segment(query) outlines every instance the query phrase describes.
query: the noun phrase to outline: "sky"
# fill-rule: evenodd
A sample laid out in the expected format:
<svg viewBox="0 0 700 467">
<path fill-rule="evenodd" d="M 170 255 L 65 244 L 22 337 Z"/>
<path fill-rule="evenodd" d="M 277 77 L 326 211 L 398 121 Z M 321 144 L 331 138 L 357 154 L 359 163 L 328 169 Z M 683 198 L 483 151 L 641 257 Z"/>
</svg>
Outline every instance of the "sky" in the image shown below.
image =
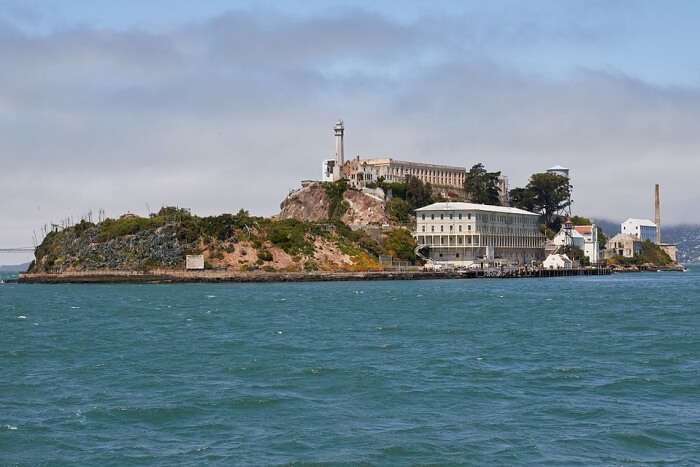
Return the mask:
<svg viewBox="0 0 700 467">
<path fill-rule="evenodd" d="M 193 1 L 162 0 L 138 1 L 0 0 L 0 248 L 30 246 L 43 225 L 104 210 L 112 218 L 126 212 L 144 215 L 166 204 L 187 207 L 200 216 L 247 209 L 255 215 L 275 215 L 283 198 L 304 179 L 319 179 L 321 160 L 334 154 L 333 125 L 339 117 L 346 122 L 345 156 L 387 156 L 405 160 L 469 167 L 478 162 L 509 177 L 511 188 L 525 185 L 530 175 L 558 164 L 571 168 L 575 214 L 602 219 L 653 218 L 653 183 L 661 184 L 662 224 L 700 223 L 700 158 L 697 154 L 700 143 L 700 56 L 696 52 L 700 2 L 688 1 L 403 1 Z M 30 254 L 0 254 L 0 265 L 32 259 Z"/>
</svg>

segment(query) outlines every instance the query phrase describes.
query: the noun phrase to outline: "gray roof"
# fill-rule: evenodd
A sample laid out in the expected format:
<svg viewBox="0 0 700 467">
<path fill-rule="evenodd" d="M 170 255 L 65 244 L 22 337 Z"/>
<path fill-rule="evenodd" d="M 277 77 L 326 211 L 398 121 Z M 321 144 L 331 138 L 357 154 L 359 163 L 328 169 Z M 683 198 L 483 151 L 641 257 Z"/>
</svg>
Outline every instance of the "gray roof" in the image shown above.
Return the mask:
<svg viewBox="0 0 700 467">
<path fill-rule="evenodd" d="M 499 213 L 516 214 L 538 216 L 537 214 L 517 208 L 491 205 L 469 203 L 463 202 L 439 202 L 417 209 L 416 212 L 433 211 L 447 211 L 466 210 Z"/>
</svg>

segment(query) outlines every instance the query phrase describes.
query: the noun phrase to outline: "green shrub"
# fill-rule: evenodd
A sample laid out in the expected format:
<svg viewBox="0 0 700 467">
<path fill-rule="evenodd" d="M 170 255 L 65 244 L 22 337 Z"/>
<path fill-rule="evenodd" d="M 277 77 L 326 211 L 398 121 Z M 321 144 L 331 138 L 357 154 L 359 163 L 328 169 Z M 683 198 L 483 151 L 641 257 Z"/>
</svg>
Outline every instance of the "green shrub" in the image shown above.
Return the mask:
<svg viewBox="0 0 700 467">
<path fill-rule="evenodd" d="M 266 272 L 275 272 L 275 268 L 269 265 L 265 265 L 263 269 Z"/>
<path fill-rule="evenodd" d="M 339 219 L 346 212 L 349 207 L 349 204 L 343 200 L 343 194 L 349 187 L 347 180 L 343 179 L 335 182 L 325 183 L 323 184 L 325 192 L 329 202 L 328 209 L 328 219 Z"/>
<path fill-rule="evenodd" d="M 281 248 L 287 253 L 291 255 L 304 254 L 313 254 L 313 245 L 306 237 L 310 230 L 319 229 L 319 227 L 309 223 L 305 223 L 294 219 L 287 219 L 271 223 L 267 229 L 267 239 L 274 245 Z"/>
<path fill-rule="evenodd" d="M 394 229 L 389 232 L 385 241 L 385 247 L 388 253 L 399 260 L 409 261 L 413 262 L 416 258 L 414 248 L 415 250 L 416 245 L 415 241 L 408 230 L 404 229 Z"/>
<path fill-rule="evenodd" d="M 257 255 L 259 259 L 259 260 L 266 261 L 271 261 L 273 260 L 273 256 L 269 250 L 265 249 L 259 249 Z"/>
<path fill-rule="evenodd" d="M 97 237 L 97 241 L 104 242 L 126 235 L 134 234 L 144 230 L 146 230 L 160 226 L 158 222 L 151 219 L 139 217 L 126 217 L 128 218 L 112 219 L 107 219 L 102 222 L 100 232 Z"/>
</svg>

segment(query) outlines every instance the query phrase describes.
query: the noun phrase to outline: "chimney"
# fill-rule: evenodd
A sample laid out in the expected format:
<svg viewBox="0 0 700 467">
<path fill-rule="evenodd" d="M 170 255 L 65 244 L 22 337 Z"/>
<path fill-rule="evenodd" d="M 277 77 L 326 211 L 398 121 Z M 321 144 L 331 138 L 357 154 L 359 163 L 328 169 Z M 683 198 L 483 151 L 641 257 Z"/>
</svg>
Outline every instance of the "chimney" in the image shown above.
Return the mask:
<svg viewBox="0 0 700 467">
<path fill-rule="evenodd" d="M 655 213 L 656 235 L 656 243 L 659 244 L 661 243 L 660 216 L 660 209 L 659 188 L 659 184 L 655 184 Z"/>
</svg>

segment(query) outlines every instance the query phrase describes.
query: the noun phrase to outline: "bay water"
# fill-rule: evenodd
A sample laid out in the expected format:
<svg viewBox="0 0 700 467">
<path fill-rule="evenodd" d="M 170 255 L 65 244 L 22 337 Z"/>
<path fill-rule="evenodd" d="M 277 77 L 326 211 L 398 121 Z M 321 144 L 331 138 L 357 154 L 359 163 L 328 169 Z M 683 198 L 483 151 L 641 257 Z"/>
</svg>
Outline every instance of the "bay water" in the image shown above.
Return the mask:
<svg viewBox="0 0 700 467">
<path fill-rule="evenodd" d="M 700 464 L 700 268 L 692 265 L 686 273 L 650 273 L 570 278 L 272 284 L 55 285 L 0 284 L 0 465 L 229 465 L 307 463 L 405 465 L 416 464 L 563 465 Z"/>
</svg>

